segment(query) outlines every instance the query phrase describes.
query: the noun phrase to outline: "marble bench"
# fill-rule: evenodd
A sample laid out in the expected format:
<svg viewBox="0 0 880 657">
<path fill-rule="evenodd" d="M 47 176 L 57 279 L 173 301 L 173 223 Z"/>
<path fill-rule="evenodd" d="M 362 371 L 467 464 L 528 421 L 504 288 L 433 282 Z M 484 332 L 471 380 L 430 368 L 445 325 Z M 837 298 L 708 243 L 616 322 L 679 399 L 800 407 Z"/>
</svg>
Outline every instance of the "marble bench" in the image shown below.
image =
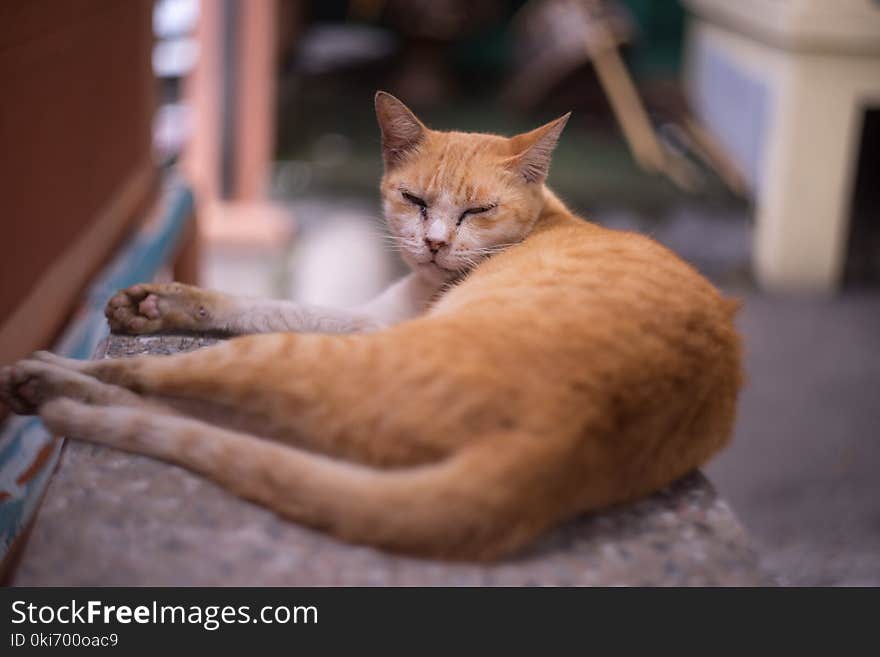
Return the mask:
<svg viewBox="0 0 880 657">
<path fill-rule="evenodd" d="M 93 585 L 98 586 L 153 585 L 357 586 L 366 585 L 773 585 L 775 580 L 761 568 L 747 534 L 731 510 L 701 473 L 694 473 L 640 503 L 577 519 L 554 531 L 522 553 L 494 564 L 446 563 L 407 558 L 344 543 L 282 519 L 268 511 L 232 496 L 213 484 L 178 467 L 94 445 L 68 441 L 58 469 L 51 482 L 13 581 L 16 585 Z M 97 357 L 164 354 L 195 349 L 213 343 L 216 339 L 200 336 L 157 336 L 135 337 L 111 335 L 99 348 Z"/>
</svg>

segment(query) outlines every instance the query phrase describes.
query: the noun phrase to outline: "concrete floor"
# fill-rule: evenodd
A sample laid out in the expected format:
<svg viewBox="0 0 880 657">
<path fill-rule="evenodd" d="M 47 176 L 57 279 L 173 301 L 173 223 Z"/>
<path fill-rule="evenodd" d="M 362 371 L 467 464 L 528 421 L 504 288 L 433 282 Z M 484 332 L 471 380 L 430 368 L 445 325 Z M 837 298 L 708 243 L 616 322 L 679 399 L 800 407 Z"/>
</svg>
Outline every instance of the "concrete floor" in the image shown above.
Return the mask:
<svg viewBox="0 0 880 657">
<path fill-rule="evenodd" d="M 739 322 L 746 346 L 747 383 L 741 398 L 738 423 L 733 444 L 710 464 L 707 473 L 759 542 L 766 566 L 788 583 L 800 585 L 880 585 L 880 290 L 826 299 L 784 299 L 748 294 Z"/>
<path fill-rule="evenodd" d="M 707 473 L 752 533 L 767 568 L 785 583 L 797 585 L 880 585 L 880 290 L 846 293 L 834 298 L 773 298 L 757 293 L 749 278 L 749 226 L 744 212 L 693 207 L 677 209 L 665 216 L 647 218 L 612 210 L 598 210 L 595 216 L 601 222 L 615 227 L 642 230 L 670 246 L 730 293 L 746 300 L 738 322 L 745 341 L 748 382 L 742 394 L 735 438 L 731 446 L 709 465 Z M 365 222 L 371 207 L 312 200 L 293 207 L 310 231 L 331 224 L 334 214 L 364 213 Z M 266 270 L 263 289 L 252 289 L 251 294 L 278 294 L 276 273 Z M 303 231 L 291 270 L 295 276 L 303 275 L 297 264 L 309 242 L 309 231 Z M 212 263 L 212 284 L 223 288 L 223 255 Z M 265 268 L 267 261 L 256 258 L 253 266 Z M 335 262 L 345 262 L 345 255 L 336 253 Z M 322 273 L 311 271 L 306 274 L 318 280 Z M 355 273 L 363 287 L 363 270 Z"/>
</svg>

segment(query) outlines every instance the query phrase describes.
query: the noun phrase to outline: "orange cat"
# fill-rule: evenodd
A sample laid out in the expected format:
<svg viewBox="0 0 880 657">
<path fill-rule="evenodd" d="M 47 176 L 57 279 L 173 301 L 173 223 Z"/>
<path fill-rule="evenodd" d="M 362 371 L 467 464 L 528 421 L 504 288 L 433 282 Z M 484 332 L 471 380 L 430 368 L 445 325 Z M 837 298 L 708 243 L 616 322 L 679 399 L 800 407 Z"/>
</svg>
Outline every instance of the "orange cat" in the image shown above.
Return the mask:
<svg viewBox="0 0 880 657">
<path fill-rule="evenodd" d="M 492 558 L 515 549 L 571 516 L 645 496 L 702 464 L 729 440 L 741 378 L 739 340 L 731 321 L 736 309 L 690 266 L 645 236 L 605 229 L 574 216 L 544 185 L 552 152 L 568 116 L 515 138 L 429 130 L 398 100 L 382 91 L 375 97 L 386 169 L 381 188 L 388 225 L 414 272 L 367 306 L 344 313 L 286 302 L 237 298 L 180 285 L 139 285 L 119 293 L 107 306 L 112 328 L 133 334 L 168 329 L 220 329 L 235 333 L 281 332 L 237 338 L 197 352 L 171 356 L 80 362 L 40 353 L 0 372 L 0 396 L 19 413 L 37 412 L 54 432 L 180 463 L 296 521 L 324 529 L 344 539 L 418 554 L 455 558 Z"/>
</svg>

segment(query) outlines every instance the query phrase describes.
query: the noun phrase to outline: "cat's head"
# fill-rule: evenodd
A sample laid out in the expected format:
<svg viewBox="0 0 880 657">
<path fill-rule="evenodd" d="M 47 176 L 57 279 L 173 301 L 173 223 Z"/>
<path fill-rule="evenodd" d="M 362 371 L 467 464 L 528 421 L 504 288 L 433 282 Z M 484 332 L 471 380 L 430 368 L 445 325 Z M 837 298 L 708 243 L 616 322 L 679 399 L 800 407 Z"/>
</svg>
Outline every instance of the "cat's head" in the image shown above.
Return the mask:
<svg viewBox="0 0 880 657">
<path fill-rule="evenodd" d="M 567 119 L 566 115 L 530 132 L 509 138 L 488 134 L 435 131 L 427 128 L 400 100 L 381 90 L 375 97 L 376 112 L 382 135 L 382 147 L 385 172 L 381 186 L 385 216 L 390 230 L 408 264 L 421 273 L 440 280 L 455 278 L 489 255 L 524 239 L 533 228 L 543 206 L 543 184 L 548 172 L 552 153 Z"/>
</svg>

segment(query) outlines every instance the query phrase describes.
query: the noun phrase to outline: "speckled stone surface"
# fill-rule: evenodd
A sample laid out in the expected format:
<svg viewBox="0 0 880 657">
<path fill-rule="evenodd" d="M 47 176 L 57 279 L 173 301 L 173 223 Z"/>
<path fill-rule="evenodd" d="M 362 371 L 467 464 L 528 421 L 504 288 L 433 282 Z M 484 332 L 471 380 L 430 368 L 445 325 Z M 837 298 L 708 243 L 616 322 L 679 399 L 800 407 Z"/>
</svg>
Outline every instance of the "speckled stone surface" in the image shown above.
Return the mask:
<svg viewBox="0 0 880 657">
<path fill-rule="evenodd" d="M 759 567 L 758 560 L 740 523 L 701 473 L 694 473 L 654 496 L 633 505 L 578 519 L 552 532 L 523 553 L 494 564 L 442 563 L 402 557 L 363 547 L 344 544 L 322 534 L 281 519 L 270 512 L 226 493 L 215 485 L 176 466 L 90 444 L 68 442 L 59 470 L 51 483 L 14 581 L 18 585 L 271 585 L 276 586 L 393 585 L 773 585 L 774 579 Z M 112 337 L 100 352 L 112 357 L 151 353 L 171 353 L 199 348 L 217 341 L 213 338 L 197 336 Z"/>
</svg>

